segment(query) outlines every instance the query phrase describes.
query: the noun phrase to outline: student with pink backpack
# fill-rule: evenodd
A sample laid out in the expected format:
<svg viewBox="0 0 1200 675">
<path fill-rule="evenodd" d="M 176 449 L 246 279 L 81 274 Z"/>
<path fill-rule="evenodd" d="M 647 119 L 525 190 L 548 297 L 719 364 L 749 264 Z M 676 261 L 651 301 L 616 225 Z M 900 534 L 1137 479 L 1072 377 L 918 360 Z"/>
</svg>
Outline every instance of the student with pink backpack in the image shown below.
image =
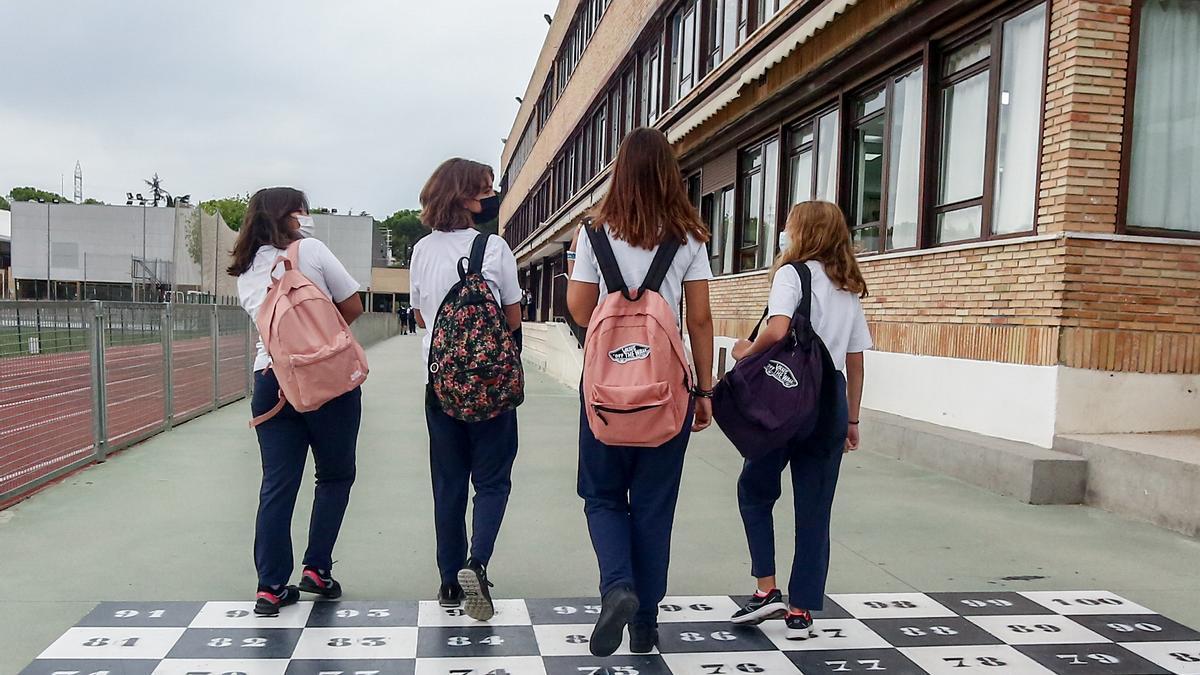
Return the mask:
<svg viewBox="0 0 1200 675">
<path fill-rule="evenodd" d="M 709 235 L 688 198 L 674 151 L 661 131 L 644 128 L 632 131 L 621 144 L 608 193 L 578 235 L 575 262 L 568 288 L 568 307 L 576 323 L 587 328 L 581 398 L 578 485 L 599 567 L 602 609 L 588 645 L 595 656 L 609 656 L 619 648 L 627 625 L 633 653 L 650 653 L 658 643 L 657 610 L 666 591 L 672 526 L 689 435 L 711 424 L 713 330 L 708 285 L 711 274 L 705 243 Z M 681 338 L 680 303 L 684 298 L 695 371 L 689 366 Z"/>
<path fill-rule="evenodd" d="M 262 461 L 263 474 L 255 532 L 254 555 L 258 578 L 255 614 L 277 616 L 281 607 L 297 602 L 300 590 L 333 599 L 341 596 L 341 586 L 332 576 L 332 554 L 356 474 L 355 455 L 361 412 L 361 384 L 367 374 L 366 356 L 347 327 L 363 313 L 358 284 L 324 243 L 312 237 L 313 223 L 304 193 L 289 187 L 261 189 L 251 197 L 232 255 L 228 273 L 237 277 L 241 305 L 257 323 L 260 335 L 254 365 L 254 389 L 251 405 Z M 288 585 L 293 563 L 291 533 L 292 516 L 310 446 L 316 463 L 316 488 L 300 585 Z"/>
</svg>

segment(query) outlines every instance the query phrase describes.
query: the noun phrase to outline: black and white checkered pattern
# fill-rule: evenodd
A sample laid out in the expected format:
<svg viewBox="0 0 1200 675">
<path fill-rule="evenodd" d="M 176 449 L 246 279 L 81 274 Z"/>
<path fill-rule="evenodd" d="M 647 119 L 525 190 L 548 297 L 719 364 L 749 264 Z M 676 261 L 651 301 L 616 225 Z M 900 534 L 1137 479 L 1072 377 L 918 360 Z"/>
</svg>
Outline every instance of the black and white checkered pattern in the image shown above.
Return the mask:
<svg viewBox="0 0 1200 675">
<path fill-rule="evenodd" d="M 660 612 L 661 648 L 652 655 L 631 655 L 626 644 L 609 659 L 590 656 L 587 641 L 600 607 L 595 599 L 497 600 L 497 616 L 487 624 L 474 622 L 459 609 L 443 609 L 433 602 L 361 601 L 303 603 L 287 608 L 276 618 L 255 617 L 250 602 L 102 603 L 44 651 L 21 675 L 810 675 L 830 673 L 961 674 L 1200 675 L 1200 633 L 1111 593 L 1102 591 L 844 594 L 831 596 L 824 611 L 816 615 L 817 638 L 796 642 L 786 640 L 783 621 L 770 621 L 758 627 L 734 626 L 727 621 L 743 599 L 726 596 L 666 598 Z"/>
</svg>

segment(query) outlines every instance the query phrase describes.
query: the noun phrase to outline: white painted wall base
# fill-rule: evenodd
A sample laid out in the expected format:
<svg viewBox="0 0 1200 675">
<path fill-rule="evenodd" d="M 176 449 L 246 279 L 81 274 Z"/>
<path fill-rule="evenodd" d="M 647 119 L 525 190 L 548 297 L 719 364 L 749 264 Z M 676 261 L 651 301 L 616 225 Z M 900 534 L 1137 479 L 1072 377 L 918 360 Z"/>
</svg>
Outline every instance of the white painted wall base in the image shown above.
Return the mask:
<svg viewBox="0 0 1200 675">
<path fill-rule="evenodd" d="M 1121 373 L 1060 367 L 1058 382 L 1059 391 L 1056 430 L 1058 434 L 1089 434 L 1200 430 L 1200 375 Z"/>
</svg>

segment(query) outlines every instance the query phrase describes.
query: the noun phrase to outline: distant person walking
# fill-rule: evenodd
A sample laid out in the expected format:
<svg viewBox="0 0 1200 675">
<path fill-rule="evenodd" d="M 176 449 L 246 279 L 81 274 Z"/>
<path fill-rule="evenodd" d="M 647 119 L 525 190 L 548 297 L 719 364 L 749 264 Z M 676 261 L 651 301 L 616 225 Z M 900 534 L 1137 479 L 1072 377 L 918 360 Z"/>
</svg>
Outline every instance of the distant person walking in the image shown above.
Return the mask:
<svg viewBox="0 0 1200 675">
<path fill-rule="evenodd" d="M 402 305 L 398 305 L 396 311 L 399 327 L 400 335 L 405 335 L 409 332 L 408 328 L 409 322 L 408 315 L 408 311 L 406 307 Z"/>
<path fill-rule="evenodd" d="M 356 473 L 355 454 L 361 414 L 361 389 L 356 387 L 310 412 L 298 412 L 289 402 L 256 428 L 263 470 L 255 532 L 254 555 L 258 578 L 255 612 L 260 615 L 275 616 L 281 607 L 297 602 L 300 590 L 335 599 L 341 595 L 341 585 L 332 577 L 333 553 Z M 284 274 L 285 265 L 278 262 L 295 243 L 299 272 L 332 301 L 348 325 L 363 313 L 358 283 L 323 242 L 311 237 L 313 225 L 304 192 L 283 187 L 260 190 L 252 196 L 235 244 L 229 274 L 236 277 L 241 306 L 256 321 L 274 280 Z M 310 446 L 316 463 L 316 487 L 300 586 L 287 585 L 293 570 L 291 521 Z M 259 339 L 254 364 L 254 390 L 250 408 L 255 416 L 265 416 L 282 402 L 281 388 L 265 344 Z"/>
<path fill-rule="evenodd" d="M 409 306 L 406 312 L 406 318 L 408 330 L 410 334 L 417 332 L 417 308 Z"/>
</svg>

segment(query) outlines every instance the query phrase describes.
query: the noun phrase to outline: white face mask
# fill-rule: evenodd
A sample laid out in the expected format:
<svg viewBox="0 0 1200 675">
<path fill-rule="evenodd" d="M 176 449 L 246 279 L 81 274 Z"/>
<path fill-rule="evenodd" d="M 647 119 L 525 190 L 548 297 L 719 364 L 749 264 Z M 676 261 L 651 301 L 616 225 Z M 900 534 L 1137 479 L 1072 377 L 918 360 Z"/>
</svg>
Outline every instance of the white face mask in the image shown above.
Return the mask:
<svg viewBox="0 0 1200 675">
<path fill-rule="evenodd" d="M 791 243 L 790 235 L 788 231 L 782 231 L 779 236 L 779 243 L 780 251 L 783 252 L 787 251 Z"/>
<path fill-rule="evenodd" d="M 298 230 L 303 238 L 313 238 L 315 235 L 315 224 L 312 217 L 308 215 L 300 215 L 298 214 L 293 217 L 298 221 L 299 225 Z"/>
</svg>

